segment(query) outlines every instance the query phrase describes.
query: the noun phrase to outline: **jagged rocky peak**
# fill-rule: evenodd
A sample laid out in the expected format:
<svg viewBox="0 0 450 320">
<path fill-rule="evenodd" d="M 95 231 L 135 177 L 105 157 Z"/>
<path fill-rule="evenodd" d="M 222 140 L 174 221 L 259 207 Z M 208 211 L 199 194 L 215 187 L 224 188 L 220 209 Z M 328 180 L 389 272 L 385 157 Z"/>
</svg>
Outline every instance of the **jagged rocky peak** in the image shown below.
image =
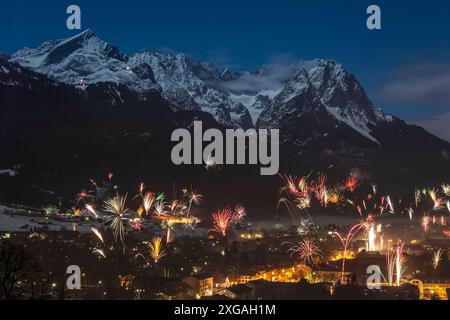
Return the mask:
<svg viewBox="0 0 450 320">
<path fill-rule="evenodd" d="M 175 54 L 159 52 L 154 52 L 146 50 L 136 54 L 131 55 L 128 62 L 132 66 L 145 63 L 150 66 L 153 71 L 157 84 L 161 87 L 163 96 L 169 101 L 172 107 L 173 111 L 188 110 L 201 110 L 211 114 L 219 122 L 224 125 L 229 126 L 248 128 L 254 126 L 247 108 L 238 102 L 231 100 L 228 92 L 219 86 L 221 79 L 221 73 L 212 63 L 201 63 L 184 54 Z"/>
<path fill-rule="evenodd" d="M 35 49 L 24 48 L 12 56 L 11 61 L 46 75 L 53 80 L 73 85 L 79 85 L 81 80 L 84 85 L 105 82 L 110 82 L 125 86 L 139 94 L 154 89 L 160 90 L 164 98 L 169 101 L 173 111 L 188 110 L 199 110 L 212 114 L 216 120 L 225 125 L 246 128 L 256 126 L 256 123 L 269 125 L 271 114 L 277 122 L 281 116 L 280 112 L 288 114 L 294 113 L 298 115 L 315 105 L 326 110 L 340 122 L 345 122 L 360 133 L 370 138 L 371 126 L 388 118 L 382 112 L 374 107 L 356 78 L 345 70 L 343 66 L 333 61 L 319 59 L 280 65 L 267 65 L 252 71 L 236 72 L 229 69 L 221 70 L 211 63 L 200 62 L 182 53 L 177 54 L 144 50 L 126 57 L 114 46 L 100 39 L 89 29 L 77 35 L 66 39 L 48 41 Z"/>
<path fill-rule="evenodd" d="M 364 90 L 354 75 L 347 72 L 342 65 L 337 63 L 334 61 L 320 61 L 317 66 L 309 70 L 309 76 L 325 105 L 332 108 L 338 108 L 344 110 L 352 106 L 357 107 L 362 110 L 371 115 L 373 115 L 373 107 L 372 103 L 367 96 Z"/>
<path fill-rule="evenodd" d="M 92 31 L 89 29 L 75 36 L 63 39 L 45 42 L 36 49 L 25 48 L 20 50 L 11 57 L 10 61 L 18 63 L 23 66 L 46 75 L 56 81 L 72 85 L 90 85 L 95 83 L 108 82 L 127 85 L 137 92 L 144 92 L 155 88 L 154 79 L 150 70 L 138 69 L 139 75 L 126 63 L 127 57 L 120 52 L 118 48 L 98 38 Z"/>
<path fill-rule="evenodd" d="M 324 108 L 310 79 L 306 70 L 302 69 L 295 72 L 286 83 L 280 93 L 274 97 L 272 101 L 268 104 L 262 112 L 257 123 L 259 127 L 270 127 L 272 128 L 280 125 L 285 118 L 300 117 L 307 113 L 317 111 Z"/>
</svg>

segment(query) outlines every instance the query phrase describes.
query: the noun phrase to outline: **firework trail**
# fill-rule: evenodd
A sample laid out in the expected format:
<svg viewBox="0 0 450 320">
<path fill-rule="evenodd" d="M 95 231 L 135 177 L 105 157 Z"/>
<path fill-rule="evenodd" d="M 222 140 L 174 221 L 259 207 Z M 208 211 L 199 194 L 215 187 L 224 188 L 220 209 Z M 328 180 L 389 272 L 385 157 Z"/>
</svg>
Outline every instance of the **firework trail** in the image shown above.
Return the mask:
<svg viewBox="0 0 450 320">
<path fill-rule="evenodd" d="M 326 185 L 326 181 L 327 179 L 325 175 L 324 174 L 320 174 L 316 182 L 315 187 L 315 192 L 317 200 L 321 203 L 321 205 L 325 207 L 328 205 L 329 201 L 330 191 Z"/>
<path fill-rule="evenodd" d="M 385 198 L 386 200 L 389 208 L 389 212 L 393 214 L 395 213 L 392 201 L 390 196 L 389 195 Z"/>
<path fill-rule="evenodd" d="M 102 235 L 100 231 L 94 227 L 92 225 L 91 230 L 97 237 L 103 244 L 104 242 L 104 240 Z"/>
<path fill-rule="evenodd" d="M 433 256 L 432 261 L 434 270 L 437 270 L 438 268 L 442 257 L 443 251 L 442 249 L 439 249 L 433 253 Z"/>
<path fill-rule="evenodd" d="M 160 237 L 154 237 L 149 245 L 150 247 L 150 256 L 156 264 L 163 256 L 165 256 L 164 250 L 162 248 L 162 238 Z"/>
<path fill-rule="evenodd" d="M 401 243 L 397 245 L 396 252 L 396 256 L 395 261 L 396 261 L 395 265 L 396 269 L 396 280 L 397 286 L 400 286 L 401 278 L 405 270 L 404 263 L 406 259 L 403 253 L 403 251 L 404 243 Z"/>
<path fill-rule="evenodd" d="M 161 225 L 163 229 L 167 229 L 166 238 L 166 243 L 170 243 L 171 239 L 171 231 L 173 230 L 176 223 L 171 219 L 164 219 Z"/>
<path fill-rule="evenodd" d="M 354 238 L 359 232 L 360 231 L 364 229 L 367 230 L 369 224 L 365 221 L 363 221 L 351 227 L 349 231 L 345 237 L 343 237 L 340 233 L 336 232 L 332 233 L 337 236 L 341 243 L 343 247 L 344 253 L 342 264 L 341 283 L 345 282 L 344 281 L 345 265 L 345 259 L 348 249 L 349 246 Z"/>
<path fill-rule="evenodd" d="M 173 213 L 178 214 L 177 208 L 182 207 L 179 204 L 179 200 L 175 199 L 174 199 L 171 204 L 170 207 L 170 211 Z"/>
<path fill-rule="evenodd" d="M 98 218 L 98 216 L 93 206 L 89 204 L 86 204 L 85 206 L 86 210 L 87 210 L 93 214 L 95 218 Z"/>
<path fill-rule="evenodd" d="M 277 214 L 278 214 L 281 205 L 283 204 L 287 210 L 290 216 L 293 223 L 298 227 L 301 232 L 308 232 L 317 231 L 315 226 L 311 217 L 306 209 L 300 209 L 299 205 L 294 205 L 292 201 L 286 198 L 281 198 L 278 202 L 276 210 Z"/>
<path fill-rule="evenodd" d="M 82 190 L 77 196 L 77 201 L 75 206 L 78 206 L 79 202 L 85 199 L 87 196 L 88 195 L 86 191 L 84 190 Z"/>
<path fill-rule="evenodd" d="M 367 251 L 377 251 L 376 240 L 376 236 L 375 225 L 376 224 L 372 223 L 369 228 L 367 242 Z"/>
<path fill-rule="evenodd" d="M 410 208 L 406 211 L 408 211 L 408 214 L 410 221 L 413 221 L 413 217 L 414 211 L 412 208 Z"/>
<path fill-rule="evenodd" d="M 377 193 L 377 185 L 372 184 L 372 189 L 374 197 Z"/>
<path fill-rule="evenodd" d="M 221 234 L 225 237 L 233 218 L 234 214 L 230 209 L 226 208 L 218 211 L 212 214 L 213 222 L 213 228 L 209 231 L 215 232 Z"/>
<path fill-rule="evenodd" d="M 104 250 L 97 248 L 96 248 L 91 252 L 97 254 L 104 258 L 106 258 L 106 256 L 104 252 Z"/>
<path fill-rule="evenodd" d="M 428 232 L 430 223 L 431 223 L 431 218 L 428 216 L 424 216 L 422 220 L 422 224 L 424 231 L 424 232 Z"/>
<path fill-rule="evenodd" d="M 153 192 L 147 192 L 143 197 L 143 207 L 145 211 L 146 214 L 148 215 L 154 203 L 156 198 Z"/>
<path fill-rule="evenodd" d="M 397 245 L 393 249 L 389 246 L 386 253 L 387 273 L 387 278 L 386 280 L 390 286 L 397 285 L 395 286 L 400 286 L 402 276 L 405 270 L 404 263 L 406 259 L 403 253 L 404 244 L 399 241 Z"/>
<path fill-rule="evenodd" d="M 415 203 L 416 207 L 418 207 L 419 203 L 421 200 L 421 191 L 418 189 L 416 189 L 415 192 Z"/>
</svg>

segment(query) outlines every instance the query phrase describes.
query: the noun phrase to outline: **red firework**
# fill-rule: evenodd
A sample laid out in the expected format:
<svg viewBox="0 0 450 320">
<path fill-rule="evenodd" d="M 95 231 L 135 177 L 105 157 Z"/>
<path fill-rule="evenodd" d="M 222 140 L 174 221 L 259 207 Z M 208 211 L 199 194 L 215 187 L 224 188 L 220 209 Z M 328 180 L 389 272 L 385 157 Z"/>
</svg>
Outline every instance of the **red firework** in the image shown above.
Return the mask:
<svg viewBox="0 0 450 320">
<path fill-rule="evenodd" d="M 234 216 L 234 212 L 227 208 L 218 211 L 212 214 L 213 222 L 213 228 L 209 231 L 215 232 L 221 234 L 225 236 L 229 228 Z"/>
<path fill-rule="evenodd" d="M 351 176 L 347 178 L 345 182 L 345 187 L 352 192 L 355 191 L 358 185 L 358 179 L 356 177 L 352 176 Z"/>
</svg>

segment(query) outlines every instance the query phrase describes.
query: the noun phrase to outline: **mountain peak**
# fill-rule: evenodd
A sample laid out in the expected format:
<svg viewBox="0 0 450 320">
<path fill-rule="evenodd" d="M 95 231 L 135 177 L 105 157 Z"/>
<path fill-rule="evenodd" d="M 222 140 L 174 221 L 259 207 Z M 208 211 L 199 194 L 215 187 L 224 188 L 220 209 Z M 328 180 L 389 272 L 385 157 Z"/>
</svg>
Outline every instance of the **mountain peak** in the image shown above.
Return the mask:
<svg viewBox="0 0 450 320">
<path fill-rule="evenodd" d="M 46 75 L 55 81 L 74 85 L 82 84 L 89 85 L 102 82 L 110 82 L 125 85 L 139 93 L 150 90 L 155 89 L 154 80 L 152 72 L 143 68 L 139 68 L 136 73 L 128 64 L 128 58 L 120 52 L 118 48 L 98 38 L 92 30 L 88 29 L 74 36 L 62 39 L 45 42 L 37 48 L 33 49 L 24 48 L 15 53 L 10 60 L 35 71 Z"/>
<path fill-rule="evenodd" d="M 235 72 L 229 69 L 219 70 L 213 63 L 201 62 L 184 53 L 161 52 L 146 50 L 127 56 L 121 54 L 118 48 L 98 38 L 92 30 L 87 29 L 78 34 L 64 39 L 48 41 L 35 49 L 24 48 L 12 56 L 11 60 L 48 76 L 53 80 L 74 85 L 82 83 L 86 85 L 102 82 L 111 82 L 127 86 L 139 93 L 157 87 L 171 104 L 173 110 L 202 110 L 211 114 L 220 122 L 227 124 L 231 123 L 239 127 L 248 127 L 256 124 L 264 108 L 278 109 L 275 104 L 283 104 L 282 112 L 295 112 L 313 109 L 318 105 L 325 107 L 333 117 L 342 122 L 346 122 L 361 133 L 370 132 L 370 126 L 384 118 L 382 112 L 375 112 L 371 102 L 355 77 L 346 71 L 342 65 L 333 60 L 318 59 L 306 61 L 300 61 L 287 65 L 266 65 L 256 70 L 245 72 Z M 243 124 L 241 119 L 249 119 L 251 114 L 251 120 Z M 264 112 L 266 118 L 274 112 Z"/>
<path fill-rule="evenodd" d="M 89 28 L 86 29 L 80 33 L 79 32 L 78 36 L 82 36 L 89 37 L 96 36 L 94 32 Z"/>
</svg>

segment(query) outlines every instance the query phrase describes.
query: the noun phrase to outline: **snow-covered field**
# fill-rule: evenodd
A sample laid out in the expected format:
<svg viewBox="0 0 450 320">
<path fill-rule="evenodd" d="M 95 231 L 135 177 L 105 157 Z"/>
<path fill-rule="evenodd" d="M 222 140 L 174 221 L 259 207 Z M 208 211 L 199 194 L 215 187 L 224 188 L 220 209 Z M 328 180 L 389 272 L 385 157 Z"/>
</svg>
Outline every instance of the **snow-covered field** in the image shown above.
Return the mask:
<svg viewBox="0 0 450 320">
<path fill-rule="evenodd" d="M 0 205 L 0 231 L 15 232 L 28 232 L 30 229 L 35 228 L 39 230 L 45 227 L 46 230 L 50 231 L 73 230 L 73 224 L 76 223 L 76 230 L 80 232 L 89 232 L 91 226 L 99 226 L 100 223 L 96 221 L 87 221 L 81 223 L 77 222 L 56 220 L 51 218 L 47 220 L 45 218 L 28 214 L 25 210 L 12 208 Z"/>
</svg>

